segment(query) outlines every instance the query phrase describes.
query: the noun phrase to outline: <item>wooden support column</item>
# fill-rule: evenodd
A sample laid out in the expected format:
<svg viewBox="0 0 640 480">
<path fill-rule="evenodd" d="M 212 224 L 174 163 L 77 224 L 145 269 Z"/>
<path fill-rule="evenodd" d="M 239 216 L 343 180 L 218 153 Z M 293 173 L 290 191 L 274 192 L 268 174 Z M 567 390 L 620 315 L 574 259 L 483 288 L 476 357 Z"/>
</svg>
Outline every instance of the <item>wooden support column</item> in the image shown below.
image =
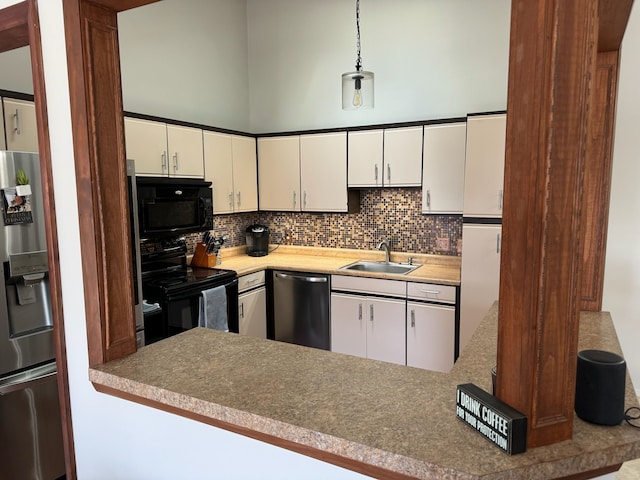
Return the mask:
<svg viewBox="0 0 640 480">
<path fill-rule="evenodd" d="M 598 0 L 513 0 L 512 4 L 504 206 L 499 309 L 497 375 L 497 396 L 528 416 L 528 447 L 550 444 L 571 438 L 574 413 L 575 375 L 578 333 L 580 276 L 582 257 L 582 192 L 588 122 L 590 85 L 596 58 L 598 21 Z"/>
<path fill-rule="evenodd" d="M 72 119 L 74 126 L 74 146 L 80 227 L 89 356 L 89 363 L 93 366 L 136 352 L 136 344 L 130 235 L 124 133 L 117 24 L 117 16 L 114 10 L 83 0 L 65 0 L 63 4 L 65 18 Z"/>
</svg>

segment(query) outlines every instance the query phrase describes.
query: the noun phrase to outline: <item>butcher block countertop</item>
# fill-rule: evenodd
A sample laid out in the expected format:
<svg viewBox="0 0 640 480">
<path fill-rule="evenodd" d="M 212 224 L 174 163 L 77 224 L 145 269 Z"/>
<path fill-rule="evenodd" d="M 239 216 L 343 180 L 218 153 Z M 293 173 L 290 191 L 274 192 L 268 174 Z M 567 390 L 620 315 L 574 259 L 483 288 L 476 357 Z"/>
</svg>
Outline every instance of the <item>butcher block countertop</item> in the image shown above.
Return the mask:
<svg viewBox="0 0 640 480">
<path fill-rule="evenodd" d="M 625 424 L 613 427 L 595 426 L 575 418 L 573 439 L 509 456 L 456 418 L 455 395 L 457 384 L 473 383 L 488 391 L 491 384 L 490 370 L 496 359 L 497 303 L 491 309 L 450 373 L 446 374 L 353 357 L 290 344 L 197 328 L 143 348 L 128 357 L 90 369 L 90 379 L 97 390 L 245 435 L 379 478 L 460 479 L 518 479 L 585 478 L 616 469 L 621 462 L 640 457 L 640 431 Z M 600 349 L 621 353 L 610 314 L 586 312 L 581 315 L 579 349 Z M 627 379 L 626 407 L 638 406 L 633 386 Z"/>
<path fill-rule="evenodd" d="M 412 263 L 422 265 L 408 274 L 371 273 L 356 271 L 340 270 L 341 267 L 360 260 L 377 261 L 383 261 L 385 257 L 383 252 L 379 251 L 295 246 L 270 246 L 271 253 L 262 257 L 252 257 L 245 254 L 246 247 L 235 247 L 222 250 L 221 257 L 222 261 L 218 268 L 234 270 L 240 275 L 246 274 L 265 269 L 285 269 L 306 272 L 361 276 L 458 286 L 460 282 L 460 274 L 461 258 L 456 256 L 397 253 L 391 252 L 391 262 L 408 263 L 408 258 L 412 257 Z"/>
</svg>

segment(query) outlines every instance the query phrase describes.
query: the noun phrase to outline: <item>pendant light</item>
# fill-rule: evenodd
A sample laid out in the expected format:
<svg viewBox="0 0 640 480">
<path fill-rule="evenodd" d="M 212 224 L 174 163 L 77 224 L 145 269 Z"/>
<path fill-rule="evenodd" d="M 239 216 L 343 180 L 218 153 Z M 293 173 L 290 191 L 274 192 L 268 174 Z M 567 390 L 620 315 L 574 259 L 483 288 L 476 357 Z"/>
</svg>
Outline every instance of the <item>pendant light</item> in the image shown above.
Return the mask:
<svg viewBox="0 0 640 480">
<path fill-rule="evenodd" d="M 351 110 L 373 108 L 374 104 L 374 76 L 373 72 L 362 70 L 360 30 L 360 1 L 356 0 L 356 16 L 357 38 L 357 50 L 356 71 L 345 73 L 342 76 L 342 108 L 345 110 Z"/>
</svg>

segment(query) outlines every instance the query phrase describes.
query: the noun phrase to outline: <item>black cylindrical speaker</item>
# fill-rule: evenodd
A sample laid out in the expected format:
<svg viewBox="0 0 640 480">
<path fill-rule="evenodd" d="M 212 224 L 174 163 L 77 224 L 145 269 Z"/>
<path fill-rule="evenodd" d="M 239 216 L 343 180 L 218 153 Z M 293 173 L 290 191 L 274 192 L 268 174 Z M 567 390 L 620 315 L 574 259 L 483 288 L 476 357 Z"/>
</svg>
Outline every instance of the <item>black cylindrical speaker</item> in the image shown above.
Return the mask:
<svg viewBox="0 0 640 480">
<path fill-rule="evenodd" d="M 626 376 L 626 364 L 623 358 L 614 353 L 600 350 L 583 350 L 578 353 L 577 364 L 575 407 L 576 414 L 582 419 L 589 422 L 602 425 L 617 425 L 621 423 L 624 417 L 625 382 Z"/>
</svg>

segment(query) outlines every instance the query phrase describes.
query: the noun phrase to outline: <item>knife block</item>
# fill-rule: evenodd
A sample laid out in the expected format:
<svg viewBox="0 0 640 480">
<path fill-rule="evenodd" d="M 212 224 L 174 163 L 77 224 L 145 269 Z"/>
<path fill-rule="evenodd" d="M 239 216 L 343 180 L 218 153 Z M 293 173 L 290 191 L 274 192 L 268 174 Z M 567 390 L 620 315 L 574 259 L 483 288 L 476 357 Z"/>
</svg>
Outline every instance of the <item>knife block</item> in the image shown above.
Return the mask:
<svg viewBox="0 0 640 480">
<path fill-rule="evenodd" d="M 195 249 L 194 254 L 191 261 L 191 265 L 194 266 L 208 268 L 215 268 L 216 264 L 216 254 L 206 254 L 206 244 L 202 242 L 198 242 Z"/>
</svg>

